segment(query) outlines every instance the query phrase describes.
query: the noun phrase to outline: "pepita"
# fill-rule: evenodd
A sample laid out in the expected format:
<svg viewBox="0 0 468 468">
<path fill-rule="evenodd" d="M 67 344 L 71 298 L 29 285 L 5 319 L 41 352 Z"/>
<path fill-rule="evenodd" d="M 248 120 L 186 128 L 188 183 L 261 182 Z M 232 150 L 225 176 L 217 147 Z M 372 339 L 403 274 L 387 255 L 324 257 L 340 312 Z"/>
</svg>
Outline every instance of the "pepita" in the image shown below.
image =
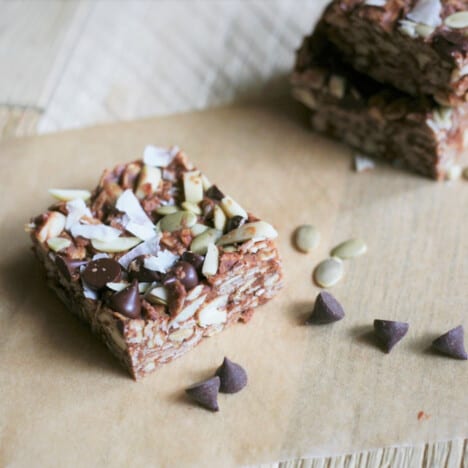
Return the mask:
<svg viewBox="0 0 468 468">
<path fill-rule="evenodd" d="M 208 251 L 208 245 L 212 243 L 216 243 L 221 236 L 221 232 L 215 229 L 209 228 L 204 232 L 193 239 L 190 248 L 192 252 L 203 255 Z"/>
<path fill-rule="evenodd" d="M 362 255 L 367 252 L 367 245 L 360 239 L 349 239 L 333 248 L 331 252 L 331 256 L 340 258 L 341 259 L 348 259 L 357 257 Z"/>
<path fill-rule="evenodd" d="M 160 229 L 163 231 L 172 232 L 184 228 L 191 228 L 197 221 L 197 216 L 193 213 L 189 211 L 180 211 L 164 216 L 160 221 Z"/>
<path fill-rule="evenodd" d="M 164 205 L 166 206 L 161 206 L 156 209 L 156 213 L 160 215 L 167 215 L 175 213 L 179 211 L 179 208 L 175 205 Z"/>
<path fill-rule="evenodd" d="M 327 288 L 332 286 L 336 284 L 343 277 L 344 271 L 343 264 L 342 260 L 336 257 L 332 257 L 325 260 L 318 264 L 314 271 L 314 279 L 317 284 L 321 287 Z"/>
<path fill-rule="evenodd" d="M 460 11 L 449 16 L 444 21 L 445 25 L 453 29 L 460 29 L 468 27 L 468 11 Z"/>
<path fill-rule="evenodd" d="M 307 253 L 312 249 L 318 246 L 320 239 L 320 234 L 316 227 L 312 225 L 302 225 L 297 228 L 295 235 L 295 244 L 298 249 L 303 252 Z"/>
</svg>

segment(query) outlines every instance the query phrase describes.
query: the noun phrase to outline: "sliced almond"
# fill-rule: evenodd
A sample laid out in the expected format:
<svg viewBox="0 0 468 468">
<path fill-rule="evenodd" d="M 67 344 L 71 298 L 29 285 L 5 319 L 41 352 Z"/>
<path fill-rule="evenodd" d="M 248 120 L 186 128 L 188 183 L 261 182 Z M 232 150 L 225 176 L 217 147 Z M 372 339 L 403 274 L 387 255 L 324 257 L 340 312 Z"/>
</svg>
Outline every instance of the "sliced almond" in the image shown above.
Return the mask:
<svg viewBox="0 0 468 468">
<path fill-rule="evenodd" d="M 156 191 L 158 187 L 161 180 L 161 170 L 155 166 L 144 165 L 141 170 L 138 181 L 136 189 L 136 196 L 140 198 L 150 195 Z"/>
<path fill-rule="evenodd" d="M 163 286 L 156 286 L 148 291 L 145 296 L 146 299 L 150 302 L 156 303 L 164 305 L 167 305 L 168 299 L 168 293 L 167 289 Z"/>
<path fill-rule="evenodd" d="M 202 293 L 204 288 L 203 284 L 200 284 L 194 288 L 188 293 L 186 297 L 186 301 L 192 301 L 199 297 L 201 293 Z"/>
<path fill-rule="evenodd" d="M 198 322 L 200 326 L 205 327 L 211 325 L 216 325 L 224 323 L 227 321 L 227 312 L 224 308 L 227 302 L 228 296 L 220 296 L 214 300 L 209 303 L 198 312 Z"/>
<path fill-rule="evenodd" d="M 226 215 L 230 218 L 234 216 L 240 216 L 246 219 L 248 218 L 248 214 L 238 203 L 229 196 L 225 196 L 221 201 L 221 205 Z"/>
<path fill-rule="evenodd" d="M 64 201 L 69 201 L 77 199 L 88 200 L 91 196 L 91 192 L 87 190 L 71 189 L 49 189 L 49 193 L 54 197 L 59 200 Z"/>
<path fill-rule="evenodd" d="M 209 227 L 205 225 L 197 223 L 192 226 L 191 231 L 193 235 L 193 236 L 197 237 L 198 236 L 209 229 Z"/>
<path fill-rule="evenodd" d="M 203 174 L 201 174 L 201 179 L 204 192 L 205 191 L 207 191 L 212 185 L 208 178 Z"/>
<path fill-rule="evenodd" d="M 200 207 L 196 204 L 191 202 L 185 201 L 181 203 L 181 206 L 184 210 L 189 211 L 197 215 L 201 215 L 202 213 L 202 211 Z"/>
<path fill-rule="evenodd" d="M 459 179 L 461 177 L 462 173 L 462 167 L 458 165 L 455 164 L 451 164 L 446 170 L 445 178 L 450 181 Z"/>
<path fill-rule="evenodd" d="M 213 215 L 213 222 L 215 229 L 219 230 L 219 231 L 223 232 L 225 228 L 227 219 L 225 214 L 221 207 L 219 205 L 215 205 Z"/>
<path fill-rule="evenodd" d="M 51 250 L 55 251 L 53 252 L 58 252 L 69 247 L 72 243 L 69 239 L 60 237 L 52 237 L 47 240 L 47 244 Z"/>
<path fill-rule="evenodd" d="M 197 216 L 193 213 L 189 211 L 178 211 L 178 212 L 164 216 L 159 222 L 160 228 L 163 231 L 172 232 L 184 228 L 191 228 L 197 221 Z"/>
<path fill-rule="evenodd" d="M 37 237 L 40 242 L 44 242 L 48 239 L 54 237 L 58 237 L 65 228 L 66 218 L 63 214 L 55 211 L 48 213 L 46 221 L 38 232 Z"/>
<path fill-rule="evenodd" d="M 344 97 L 346 88 L 346 81 L 344 77 L 337 75 L 332 75 L 330 78 L 328 86 L 329 88 L 330 93 L 335 97 L 339 99 L 341 99 Z"/>
<path fill-rule="evenodd" d="M 217 273 L 219 264 L 219 253 L 218 249 L 214 243 L 210 243 L 208 246 L 207 251 L 204 262 L 202 268 L 202 274 L 206 277 L 214 276 Z"/>
<path fill-rule="evenodd" d="M 130 285 L 128 284 L 130 283 L 123 281 L 121 282 L 110 282 L 106 283 L 106 287 L 112 290 L 117 292 L 121 291 Z"/>
<path fill-rule="evenodd" d="M 102 241 L 95 239 L 91 240 L 92 246 L 97 250 L 102 252 L 113 253 L 117 253 L 127 251 L 131 249 L 142 242 L 141 238 L 131 237 L 119 237 L 109 241 Z"/>
<path fill-rule="evenodd" d="M 200 306 L 205 302 L 206 294 L 201 296 L 182 309 L 180 313 L 173 319 L 171 323 L 179 323 L 189 319 L 196 313 Z"/>
<path fill-rule="evenodd" d="M 278 233 L 271 225 L 263 221 L 258 221 L 256 222 L 248 223 L 243 225 L 238 228 L 231 231 L 220 238 L 216 243 L 218 245 L 225 245 L 242 242 L 256 238 L 260 238 L 273 239 L 277 237 Z"/>
<path fill-rule="evenodd" d="M 294 98 L 305 105 L 309 108 L 313 110 L 317 109 L 318 104 L 316 99 L 315 97 L 310 90 L 302 88 L 294 88 L 292 92 Z"/>
<path fill-rule="evenodd" d="M 175 205 L 164 205 L 166 206 L 161 206 L 159 207 L 155 210 L 157 214 L 162 215 L 167 215 L 175 213 L 181 210 Z"/>
<path fill-rule="evenodd" d="M 203 199 L 203 186 L 201 177 L 199 171 L 191 171 L 183 174 L 183 179 L 185 199 L 187 201 L 197 204 Z"/>
<path fill-rule="evenodd" d="M 208 245 L 216 242 L 221 236 L 221 232 L 215 229 L 209 228 L 204 232 L 193 239 L 190 248 L 192 252 L 203 255 L 207 252 Z"/>
<path fill-rule="evenodd" d="M 173 342 L 180 343 L 189 338 L 193 335 L 194 331 L 193 326 L 192 328 L 188 328 L 180 329 L 171 333 L 172 334 L 168 335 L 168 340 Z"/>
</svg>

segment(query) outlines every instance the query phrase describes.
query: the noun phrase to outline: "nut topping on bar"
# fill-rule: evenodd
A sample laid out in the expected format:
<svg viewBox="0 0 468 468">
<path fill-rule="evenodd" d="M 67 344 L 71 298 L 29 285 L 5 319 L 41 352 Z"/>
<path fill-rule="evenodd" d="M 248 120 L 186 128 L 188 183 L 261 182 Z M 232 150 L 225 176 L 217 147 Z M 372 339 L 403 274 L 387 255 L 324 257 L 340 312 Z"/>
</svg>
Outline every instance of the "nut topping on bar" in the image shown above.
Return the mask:
<svg viewBox="0 0 468 468">
<path fill-rule="evenodd" d="M 98 334 L 126 368 L 137 379 L 190 350 L 205 338 L 238 321 L 248 322 L 254 308 L 272 298 L 282 286 L 281 264 L 274 239 L 278 234 L 271 225 L 253 216 L 231 197 L 225 194 L 190 163 L 184 153 L 177 149 L 167 150 L 148 145 L 141 160 L 119 165 L 104 172 L 95 190 L 90 194 L 80 190 L 55 190 L 51 193 L 59 200 L 47 212 L 33 219 L 28 227 L 34 246 L 34 251 L 46 270 L 50 285 L 73 312 L 80 316 Z"/>
</svg>

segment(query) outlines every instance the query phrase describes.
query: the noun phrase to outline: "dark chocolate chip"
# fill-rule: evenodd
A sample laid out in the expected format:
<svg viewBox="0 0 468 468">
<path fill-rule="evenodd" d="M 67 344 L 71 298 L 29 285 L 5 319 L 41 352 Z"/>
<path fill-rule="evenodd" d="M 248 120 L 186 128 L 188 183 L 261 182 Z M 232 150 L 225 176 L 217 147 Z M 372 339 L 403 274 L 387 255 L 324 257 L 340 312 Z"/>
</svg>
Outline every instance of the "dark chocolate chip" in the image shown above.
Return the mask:
<svg viewBox="0 0 468 468">
<path fill-rule="evenodd" d="M 175 280 L 179 280 L 187 291 L 188 291 L 195 287 L 199 283 L 199 279 L 196 268 L 190 263 L 185 261 L 178 261 L 171 271 L 165 276 L 164 284 L 168 284 L 174 282 Z"/>
<path fill-rule="evenodd" d="M 103 290 L 108 282 L 118 282 L 121 277 L 121 266 L 117 261 L 110 258 L 102 258 L 89 262 L 81 275 L 82 279 L 88 287 L 94 290 Z"/>
<path fill-rule="evenodd" d="M 231 361 L 225 357 L 223 362 L 221 366 L 217 369 L 215 375 L 220 378 L 220 392 L 225 393 L 237 393 L 247 385 L 247 373 L 240 365 L 235 363 Z"/>
<path fill-rule="evenodd" d="M 231 231 L 241 226 L 245 223 L 246 219 L 243 217 L 239 215 L 235 215 L 227 220 L 226 227 L 226 233 Z"/>
<path fill-rule="evenodd" d="M 200 202 L 200 207 L 202 211 L 202 216 L 205 222 L 206 222 L 212 219 L 214 215 L 214 208 L 216 205 L 214 201 L 210 199 L 206 198 L 205 198 Z"/>
<path fill-rule="evenodd" d="M 317 296 L 312 314 L 306 321 L 307 324 L 329 324 L 343 319 L 345 315 L 343 308 L 339 302 L 329 293 L 325 291 L 321 291 Z"/>
<path fill-rule="evenodd" d="M 205 408 L 212 411 L 219 411 L 219 407 L 218 405 L 217 398 L 220 386 L 220 378 L 217 376 L 211 378 L 193 385 L 186 389 L 185 391 L 188 396 Z"/>
<path fill-rule="evenodd" d="M 211 187 L 207 189 L 206 194 L 206 196 L 214 200 L 216 200 L 221 201 L 225 196 L 216 185 L 212 185 Z"/>
<path fill-rule="evenodd" d="M 141 310 L 141 302 L 139 294 L 138 283 L 135 279 L 131 285 L 109 297 L 106 304 L 112 309 L 130 318 L 136 318 L 140 316 Z"/>
<path fill-rule="evenodd" d="M 374 331 L 377 339 L 386 353 L 390 353 L 392 349 L 407 333 L 409 328 L 409 324 L 405 322 L 394 321 L 375 319 L 374 322 Z"/>
<path fill-rule="evenodd" d="M 446 355 L 457 359 L 466 360 L 468 359 L 468 356 L 464 346 L 464 330 L 462 325 L 452 329 L 439 337 L 432 342 L 432 346 L 438 351 Z"/>
<path fill-rule="evenodd" d="M 189 263 L 194 266 L 196 270 L 200 273 L 204 262 L 204 256 L 195 253 L 190 251 L 187 251 L 182 254 L 181 259 L 182 260 Z"/>
<path fill-rule="evenodd" d="M 434 36 L 433 41 L 433 46 L 435 50 L 446 58 L 451 58 L 454 54 L 459 53 L 466 52 L 468 49 L 468 41 L 466 41 L 466 36 L 462 32 L 451 30 L 441 30 Z"/>
<path fill-rule="evenodd" d="M 55 263 L 57 268 L 67 281 L 71 281 L 73 279 L 77 279 L 79 275 L 78 274 L 80 266 L 84 265 L 87 263 L 86 261 L 73 259 L 61 256 L 60 254 L 55 257 Z"/>
</svg>

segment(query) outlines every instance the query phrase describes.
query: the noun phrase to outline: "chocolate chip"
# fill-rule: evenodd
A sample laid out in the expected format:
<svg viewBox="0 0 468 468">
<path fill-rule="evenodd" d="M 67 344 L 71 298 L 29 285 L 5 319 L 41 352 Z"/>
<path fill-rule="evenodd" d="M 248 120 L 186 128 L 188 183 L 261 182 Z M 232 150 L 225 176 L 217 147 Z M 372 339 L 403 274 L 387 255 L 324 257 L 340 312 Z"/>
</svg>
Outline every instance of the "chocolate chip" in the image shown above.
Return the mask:
<svg viewBox="0 0 468 468">
<path fill-rule="evenodd" d="M 140 316 L 141 308 L 141 302 L 138 287 L 138 283 L 135 279 L 131 285 L 109 297 L 106 304 L 112 309 L 130 318 L 136 318 Z"/>
<path fill-rule="evenodd" d="M 394 321 L 375 319 L 374 322 L 374 331 L 377 339 L 386 353 L 390 353 L 392 349 L 406 334 L 409 328 L 409 324 L 405 322 Z"/>
<path fill-rule="evenodd" d="M 468 356 L 464 346 L 464 330 L 462 325 L 452 329 L 439 337 L 432 342 L 432 346 L 438 351 L 446 355 L 457 359 L 466 360 L 468 359 Z"/>
<path fill-rule="evenodd" d="M 221 201 L 225 196 L 216 185 L 212 185 L 206 192 L 206 196 L 214 200 L 216 200 Z"/>
<path fill-rule="evenodd" d="M 212 219 L 214 214 L 214 208 L 216 205 L 214 201 L 210 199 L 206 198 L 204 198 L 200 203 L 200 207 L 202 211 L 202 216 L 205 222 L 206 222 Z"/>
<path fill-rule="evenodd" d="M 129 264 L 128 271 L 130 279 L 136 279 L 140 282 L 150 282 L 161 281 L 163 275 L 159 272 L 150 270 L 144 267 L 144 262 L 145 256 L 143 255 L 136 258 Z"/>
<path fill-rule="evenodd" d="M 466 52 L 468 49 L 468 44 L 465 37 L 463 33 L 456 31 L 451 30 L 449 31 L 445 30 L 441 30 L 433 37 L 433 45 L 434 49 L 446 58 L 451 58 L 455 53 L 460 52 Z"/>
<path fill-rule="evenodd" d="M 329 324 L 343 319 L 345 315 L 343 308 L 339 302 L 329 293 L 325 291 L 321 291 L 317 296 L 312 314 L 306 321 L 307 324 Z"/>
<path fill-rule="evenodd" d="M 237 393 L 247 385 L 247 373 L 240 365 L 235 363 L 231 361 L 225 357 L 223 362 L 221 366 L 217 369 L 215 375 L 220 378 L 220 392 L 225 393 Z"/>
<path fill-rule="evenodd" d="M 86 264 L 86 261 L 73 259 L 61 256 L 60 254 L 55 257 L 55 263 L 57 268 L 67 281 L 71 281 L 73 279 L 77 279 L 78 275 L 79 267 Z"/>
<path fill-rule="evenodd" d="M 175 267 L 175 272 L 177 277 L 188 291 L 193 288 L 199 283 L 198 275 L 195 267 L 189 262 L 179 261 Z"/>
<path fill-rule="evenodd" d="M 241 226 L 245 223 L 246 219 L 243 217 L 239 215 L 235 215 L 227 220 L 225 232 L 229 232 Z"/>
<path fill-rule="evenodd" d="M 189 263 L 194 266 L 197 271 L 197 272 L 201 273 L 201 269 L 203 265 L 204 260 L 204 256 L 195 253 L 190 251 L 187 251 L 182 254 L 181 259 L 182 260 Z"/>
<path fill-rule="evenodd" d="M 205 408 L 212 411 L 219 411 L 219 407 L 218 405 L 217 398 L 220 386 L 220 378 L 217 376 L 211 378 L 193 385 L 186 389 L 185 391 L 188 396 Z"/>
<path fill-rule="evenodd" d="M 88 287 L 94 290 L 103 290 L 108 282 L 118 282 L 121 277 L 121 267 L 118 262 L 110 258 L 101 258 L 96 260 L 89 262 L 81 275 L 82 278 Z"/>
</svg>

